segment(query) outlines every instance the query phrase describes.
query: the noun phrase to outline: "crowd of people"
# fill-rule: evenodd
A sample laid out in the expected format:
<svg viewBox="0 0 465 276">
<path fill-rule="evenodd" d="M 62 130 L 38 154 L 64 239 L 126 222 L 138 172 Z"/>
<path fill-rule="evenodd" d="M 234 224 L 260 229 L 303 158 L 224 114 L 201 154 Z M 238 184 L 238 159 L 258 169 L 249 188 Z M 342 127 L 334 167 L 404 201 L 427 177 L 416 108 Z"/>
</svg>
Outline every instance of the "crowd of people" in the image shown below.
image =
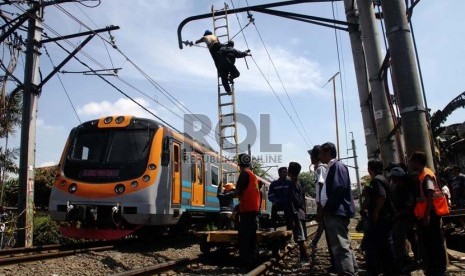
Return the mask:
<svg viewBox="0 0 465 276">
<path fill-rule="evenodd" d="M 460 167 L 456 166 L 448 170 L 439 177 L 428 167 L 426 155 L 421 152 L 415 152 L 409 158 L 408 166 L 401 163 L 385 166 L 378 160 L 372 160 L 368 162 L 369 183 L 365 183 L 360 198 L 360 218 L 356 230 L 364 233 L 360 248 L 364 255 L 367 275 L 399 275 L 421 267 L 427 275 L 441 276 L 446 274 L 447 257 L 441 217 L 449 212 L 449 208 L 463 208 L 465 204 L 465 175 L 461 173 Z M 312 241 L 307 247 L 305 194 L 298 178 L 302 168 L 298 162 L 290 162 L 288 167 L 282 167 L 278 169 L 279 178 L 269 185 L 268 198 L 272 204 L 271 213 L 272 225 L 275 230 L 279 225 L 280 217 L 278 213 L 284 213 L 284 225 L 293 232 L 293 237 L 300 251 L 300 265 L 307 265 L 315 260 L 319 240 L 324 232 L 330 259 L 330 265 L 327 269 L 328 275 L 358 275 L 358 265 L 349 237 L 349 225 L 356 212 L 348 168 L 338 159 L 335 145 L 329 142 L 324 144 L 315 146 L 309 151 L 314 173 L 318 229 Z M 252 172 L 250 156 L 242 153 L 238 158 L 241 171 L 236 186 L 229 184 L 223 188 L 219 187 L 218 192 L 222 212 L 229 217 L 233 211 L 232 196 L 239 196 L 239 251 L 242 262 L 250 268 L 256 265 L 257 253 L 255 237 L 257 229 L 257 217 L 259 213 L 262 196 L 258 179 Z"/>
</svg>

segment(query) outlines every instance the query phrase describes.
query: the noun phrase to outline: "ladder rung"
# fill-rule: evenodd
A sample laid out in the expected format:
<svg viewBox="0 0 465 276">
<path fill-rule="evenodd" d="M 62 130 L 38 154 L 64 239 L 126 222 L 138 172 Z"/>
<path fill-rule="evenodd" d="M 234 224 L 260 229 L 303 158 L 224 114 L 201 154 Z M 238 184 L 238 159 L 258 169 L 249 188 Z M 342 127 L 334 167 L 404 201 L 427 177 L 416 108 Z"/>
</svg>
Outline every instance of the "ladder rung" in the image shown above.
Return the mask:
<svg viewBox="0 0 465 276">
<path fill-rule="evenodd" d="M 225 37 L 230 35 L 225 34 L 227 35 L 217 35 L 217 38 L 221 37 Z"/>
<path fill-rule="evenodd" d="M 227 28 L 227 25 L 223 25 L 221 26 L 217 26 L 216 25 L 215 30 L 222 28 Z"/>
<path fill-rule="evenodd" d="M 220 104 L 220 106 L 226 106 L 234 104 L 231 102 L 227 103 Z"/>
<path fill-rule="evenodd" d="M 220 93 L 220 96 L 225 96 L 226 95 L 231 96 L 232 94 L 231 92 L 231 94 L 226 92 L 224 93 Z"/>
<path fill-rule="evenodd" d="M 223 136 L 222 139 L 232 138 L 236 137 L 234 135 L 231 135 L 227 136 Z"/>
<path fill-rule="evenodd" d="M 218 16 L 212 19 L 215 21 L 218 20 L 225 19 L 228 17 L 223 15 L 222 16 Z"/>
<path fill-rule="evenodd" d="M 235 115 L 232 113 L 226 113 L 228 114 L 223 114 L 219 116 L 221 117 L 225 117 Z"/>
<path fill-rule="evenodd" d="M 219 127 L 224 128 L 231 127 L 235 127 L 235 124 L 229 124 L 227 125 L 222 125 Z"/>
<path fill-rule="evenodd" d="M 223 148 L 223 150 L 236 149 L 236 147 L 229 147 L 227 148 Z"/>
</svg>

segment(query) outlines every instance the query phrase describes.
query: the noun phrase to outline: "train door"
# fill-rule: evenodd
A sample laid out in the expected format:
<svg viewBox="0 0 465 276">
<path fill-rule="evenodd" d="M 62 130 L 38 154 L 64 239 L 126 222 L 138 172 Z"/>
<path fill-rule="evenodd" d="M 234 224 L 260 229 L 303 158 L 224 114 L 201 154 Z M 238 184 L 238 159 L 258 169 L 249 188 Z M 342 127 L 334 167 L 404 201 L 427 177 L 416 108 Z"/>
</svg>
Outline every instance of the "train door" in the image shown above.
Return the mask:
<svg viewBox="0 0 465 276">
<path fill-rule="evenodd" d="M 205 179 L 205 173 L 203 159 L 202 155 L 193 152 L 192 159 L 191 167 L 192 187 L 192 195 L 191 206 L 204 206 L 205 200 L 205 185 L 204 187 Z"/>
<path fill-rule="evenodd" d="M 172 163 L 172 203 L 175 204 L 180 204 L 181 202 L 181 163 L 180 144 L 175 142 L 173 142 L 172 147 L 172 159 L 171 157 Z"/>
</svg>

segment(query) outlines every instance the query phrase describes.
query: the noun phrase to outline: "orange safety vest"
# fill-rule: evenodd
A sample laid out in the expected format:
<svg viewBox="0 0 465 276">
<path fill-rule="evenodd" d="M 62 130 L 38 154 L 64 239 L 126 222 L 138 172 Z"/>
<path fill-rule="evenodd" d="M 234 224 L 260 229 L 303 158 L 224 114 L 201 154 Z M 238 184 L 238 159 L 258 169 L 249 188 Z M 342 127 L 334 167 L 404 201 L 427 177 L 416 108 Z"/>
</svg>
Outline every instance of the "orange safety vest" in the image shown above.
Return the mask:
<svg viewBox="0 0 465 276">
<path fill-rule="evenodd" d="M 420 189 L 420 197 L 417 201 L 414 212 L 417 218 L 423 218 L 425 214 L 427 204 L 425 194 L 423 189 L 423 185 L 424 181 L 427 176 L 431 177 L 434 183 L 433 207 L 437 215 L 441 216 L 444 215 L 449 214 L 449 210 L 446 199 L 442 193 L 437 183 L 435 173 L 430 169 L 426 167 L 420 172 L 418 177 L 419 181 Z"/>
<path fill-rule="evenodd" d="M 437 185 L 435 173 L 430 169 L 426 167 L 419 173 L 418 177 L 420 184 L 420 195 L 421 199 L 425 199 L 425 195 L 423 189 L 423 184 L 426 177 L 428 176 L 433 179 L 435 191 L 437 189 Z"/>
<path fill-rule="evenodd" d="M 257 178 L 252 171 L 248 170 L 245 170 L 246 174 L 247 172 L 249 176 L 249 182 L 247 187 L 242 193 L 239 199 L 240 200 L 239 209 L 240 212 L 257 212 L 259 211 L 260 203 L 260 195 L 258 179 Z"/>
</svg>

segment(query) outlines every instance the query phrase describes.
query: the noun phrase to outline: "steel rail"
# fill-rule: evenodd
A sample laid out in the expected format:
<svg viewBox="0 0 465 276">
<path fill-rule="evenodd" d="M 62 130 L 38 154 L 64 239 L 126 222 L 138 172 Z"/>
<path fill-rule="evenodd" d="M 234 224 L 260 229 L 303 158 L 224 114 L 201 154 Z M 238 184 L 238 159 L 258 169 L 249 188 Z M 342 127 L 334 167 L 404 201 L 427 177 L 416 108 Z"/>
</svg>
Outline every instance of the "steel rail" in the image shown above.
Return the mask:
<svg viewBox="0 0 465 276">
<path fill-rule="evenodd" d="M 200 261 L 200 255 L 195 257 L 182 258 L 180 259 L 166 262 L 146 267 L 135 269 L 111 275 L 114 276 L 130 276 L 151 275 L 156 274 L 173 268 L 181 265 L 183 266 L 191 263 L 196 261 Z"/>
<path fill-rule="evenodd" d="M 267 261 L 266 261 L 251 271 L 247 273 L 247 276 L 256 276 L 265 274 L 265 273 L 273 267 L 281 260 L 285 258 L 290 253 L 298 248 L 296 244 L 289 246 L 285 249 L 283 253 L 278 253 L 278 257 L 273 257 Z M 314 236 L 315 235 L 317 230 L 315 229 L 312 233 L 307 236 L 307 240 Z M 319 225 L 318 224 L 315 224 L 307 226 L 307 229 L 314 228 Z"/>
</svg>

